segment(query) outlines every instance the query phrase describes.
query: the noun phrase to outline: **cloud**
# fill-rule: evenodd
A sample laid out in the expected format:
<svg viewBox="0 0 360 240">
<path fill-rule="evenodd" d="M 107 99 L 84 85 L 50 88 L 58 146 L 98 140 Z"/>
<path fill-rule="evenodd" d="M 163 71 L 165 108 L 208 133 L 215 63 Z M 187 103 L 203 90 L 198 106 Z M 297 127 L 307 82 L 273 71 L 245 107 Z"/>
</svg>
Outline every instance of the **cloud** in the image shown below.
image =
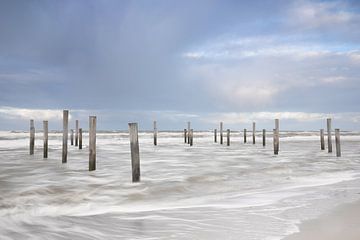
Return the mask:
<svg viewBox="0 0 360 240">
<path fill-rule="evenodd" d="M 30 109 L 24 108 L 6 107 L 2 106 L 4 107 L 0 107 L 0 114 L 3 118 L 12 119 L 18 119 L 27 120 L 31 119 L 38 120 L 58 120 L 62 119 L 63 114 L 62 110 L 46 109 Z"/>
</svg>

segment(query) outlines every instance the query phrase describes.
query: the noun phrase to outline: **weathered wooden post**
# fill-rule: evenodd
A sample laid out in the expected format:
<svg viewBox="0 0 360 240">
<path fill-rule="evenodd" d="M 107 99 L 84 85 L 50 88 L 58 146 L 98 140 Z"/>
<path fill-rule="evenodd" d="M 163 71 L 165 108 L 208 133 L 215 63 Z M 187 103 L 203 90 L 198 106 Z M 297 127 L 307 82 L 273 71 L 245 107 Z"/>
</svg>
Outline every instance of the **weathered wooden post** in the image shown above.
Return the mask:
<svg viewBox="0 0 360 240">
<path fill-rule="evenodd" d="M 79 149 L 82 149 L 82 128 L 79 128 Z"/>
<path fill-rule="evenodd" d="M 276 135 L 276 139 L 277 137 L 276 141 L 277 145 L 276 143 L 277 150 L 276 148 L 277 155 L 279 151 L 279 146 L 280 142 L 279 138 L 280 134 L 279 129 L 279 119 L 275 119 L 275 123 Z"/>
<path fill-rule="evenodd" d="M 184 129 L 184 143 L 187 143 L 187 129 Z"/>
<path fill-rule="evenodd" d="M 89 171 L 97 170 L 96 169 L 96 116 L 89 116 Z"/>
<path fill-rule="evenodd" d="M 328 152 L 331 153 L 332 151 L 332 146 L 331 131 L 331 118 L 328 118 L 327 121 L 327 127 L 328 143 Z"/>
<path fill-rule="evenodd" d="M 320 129 L 320 138 L 321 150 L 325 150 L 325 146 L 324 135 L 324 129 Z"/>
<path fill-rule="evenodd" d="M 75 146 L 79 146 L 78 145 L 79 136 L 78 138 L 79 135 L 79 122 L 77 119 L 76 121 L 75 124 L 76 122 L 75 137 Z"/>
<path fill-rule="evenodd" d="M 217 129 L 214 129 L 214 141 L 216 144 L 217 140 Z"/>
<path fill-rule="evenodd" d="M 30 121 L 30 155 L 33 155 L 34 154 L 35 138 L 35 132 L 34 121 L 32 118 Z"/>
<path fill-rule="evenodd" d="M 71 138 L 70 136 L 71 141 L 71 145 L 74 145 L 74 131 L 75 130 L 71 129 Z"/>
<path fill-rule="evenodd" d="M 277 155 L 278 155 L 279 146 L 277 145 L 279 144 L 278 140 L 278 136 L 277 136 L 278 134 L 276 129 L 273 129 L 273 140 L 274 154 Z"/>
<path fill-rule="evenodd" d="M 262 134 L 262 141 L 264 148 L 266 145 L 266 129 L 263 129 Z"/>
<path fill-rule="evenodd" d="M 156 147 L 157 143 L 157 132 L 158 134 L 157 129 L 157 123 L 155 120 L 153 123 L 154 130 L 153 131 L 154 144 Z"/>
<path fill-rule="evenodd" d="M 341 157 L 341 153 L 340 138 L 340 131 L 339 129 L 335 129 L 335 135 L 336 151 L 336 155 L 337 157 Z"/>
<path fill-rule="evenodd" d="M 189 142 L 190 146 L 193 146 L 193 129 L 190 129 L 190 133 L 189 136 L 190 134 L 190 138 Z"/>
<path fill-rule="evenodd" d="M 223 122 L 220 122 L 220 144 L 223 144 Z"/>
<path fill-rule="evenodd" d="M 48 158 L 48 121 L 43 121 L 43 158 Z"/>
<path fill-rule="evenodd" d="M 252 127 L 252 136 L 253 144 L 255 144 L 255 138 L 256 124 L 257 123 L 253 122 Z"/>
<path fill-rule="evenodd" d="M 129 129 L 130 145 L 131 153 L 132 173 L 132 181 L 135 182 L 139 182 L 140 180 L 140 156 L 139 151 L 138 132 L 138 124 L 136 123 L 129 123 Z"/>
<path fill-rule="evenodd" d="M 67 110 L 63 110 L 63 135 L 62 152 L 62 163 L 66 163 L 67 161 L 67 155 L 68 137 L 68 119 L 69 111 Z"/>
<path fill-rule="evenodd" d="M 189 121 L 187 124 L 187 132 L 188 134 L 187 143 L 190 144 L 190 130 L 191 124 Z"/>
<path fill-rule="evenodd" d="M 248 130 L 244 129 L 244 143 L 248 142 L 247 141 L 247 131 Z"/>
<path fill-rule="evenodd" d="M 230 129 L 227 129 L 227 146 L 230 146 Z"/>
</svg>

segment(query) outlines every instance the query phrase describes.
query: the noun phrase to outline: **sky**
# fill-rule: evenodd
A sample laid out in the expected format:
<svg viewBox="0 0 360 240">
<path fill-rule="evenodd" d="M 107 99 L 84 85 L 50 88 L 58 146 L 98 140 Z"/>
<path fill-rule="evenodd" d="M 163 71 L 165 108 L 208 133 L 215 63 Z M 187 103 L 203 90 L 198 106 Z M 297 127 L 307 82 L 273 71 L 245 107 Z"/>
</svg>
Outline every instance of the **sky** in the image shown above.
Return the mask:
<svg viewBox="0 0 360 240">
<path fill-rule="evenodd" d="M 85 130 L 88 126 L 88 116 L 97 115 L 97 129 L 110 130 L 126 130 L 128 122 L 139 122 L 140 129 L 151 129 L 153 119 L 157 120 L 159 130 L 182 130 L 190 120 L 195 130 L 215 129 L 220 121 L 224 121 L 224 127 L 236 130 L 250 127 L 254 120 L 259 128 L 274 129 L 274 118 L 280 118 L 281 128 L 285 130 L 316 130 L 326 127 L 326 117 L 333 117 L 333 126 L 345 130 L 360 130 L 360 1 L 313 1 L 307 0 L 283 1 L 175 0 L 130 1 L 92 0 L 21 0 L 0 0 L 0 130 L 28 130 L 30 119 L 35 119 L 36 127 L 41 130 L 43 120 L 49 120 L 49 129 L 61 129 L 62 109 L 70 109 L 71 129 L 78 118 Z"/>
</svg>

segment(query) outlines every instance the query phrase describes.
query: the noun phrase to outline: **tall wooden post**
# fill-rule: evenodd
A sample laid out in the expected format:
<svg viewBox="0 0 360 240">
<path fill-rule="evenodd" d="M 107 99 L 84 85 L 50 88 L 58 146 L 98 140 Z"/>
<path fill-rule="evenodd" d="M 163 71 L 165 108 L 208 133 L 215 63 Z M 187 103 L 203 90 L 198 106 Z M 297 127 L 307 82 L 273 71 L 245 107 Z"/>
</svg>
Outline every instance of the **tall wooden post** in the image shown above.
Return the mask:
<svg viewBox="0 0 360 240">
<path fill-rule="evenodd" d="M 63 110 L 63 135 L 62 152 L 62 163 L 66 163 L 67 161 L 67 155 L 68 137 L 68 119 L 69 111 L 67 110 Z"/>
<path fill-rule="evenodd" d="M 153 132 L 153 142 L 156 147 L 157 144 L 157 132 L 158 134 L 157 129 L 157 123 L 155 120 L 153 123 L 153 129 L 154 127 Z"/>
<path fill-rule="evenodd" d="M 132 181 L 135 182 L 139 182 L 140 180 L 140 156 L 139 151 L 138 132 L 138 124 L 136 123 L 129 123 L 129 129 L 130 145 L 131 153 L 132 173 Z"/>
<path fill-rule="evenodd" d="M 188 134 L 187 143 L 190 144 L 190 130 L 191 124 L 189 121 L 187 124 L 187 132 Z"/>
<path fill-rule="evenodd" d="M 248 130 L 244 129 L 244 143 L 248 142 L 247 141 L 247 131 Z"/>
<path fill-rule="evenodd" d="M 335 135 L 336 151 L 336 155 L 337 157 L 341 157 L 341 153 L 340 138 L 340 131 L 339 129 L 335 129 Z"/>
<path fill-rule="evenodd" d="M 214 129 L 214 141 L 216 144 L 217 140 L 217 129 Z"/>
<path fill-rule="evenodd" d="M 190 138 L 189 142 L 190 146 L 193 146 L 193 129 L 190 129 L 190 133 L 189 136 L 190 134 Z"/>
<path fill-rule="evenodd" d="M 97 170 L 96 169 L 96 116 L 89 116 L 89 171 Z"/>
<path fill-rule="evenodd" d="M 279 151 L 279 146 L 280 142 L 279 138 L 280 134 L 279 129 L 279 119 L 275 119 L 275 123 L 276 135 L 276 139 L 277 137 L 276 142 L 277 143 L 276 146 L 277 150 L 276 148 L 277 155 Z"/>
<path fill-rule="evenodd" d="M 264 148 L 266 145 L 266 129 L 263 129 L 262 134 L 262 141 Z"/>
<path fill-rule="evenodd" d="M 82 149 L 82 128 L 79 128 L 79 149 Z"/>
<path fill-rule="evenodd" d="M 227 129 L 227 146 L 230 146 L 230 129 Z"/>
<path fill-rule="evenodd" d="M 32 118 L 30 121 L 30 155 L 33 155 L 34 154 L 35 138 L 35 132 L 34 121 Z"/>
<path fill-rule="evenodd" d="M 223 122 L 220 122 L 220 144 L 223 144 Z"/>
<path fill-rule="evenodd" d="M 187 143 L 187 129 L 184 129 L 184 143 Z"/>
<path fill-rule="evenodd" d="M 43 158 L 48 158 L 48 121 L 43 121 Z"/>
<path fill-rule="evenodd" d="M 76 121 L 75 124 L 76 122 L 75 137 L 75 146 L 78 146 L 79 134 L 79 122 L 77 119 Z"/>
<path fill-rule="evenodd" d="M 256 124 L 257 123 L 253 122 L 252 127 L 252 136 L 253 144 L 255 144 L 255 138 Z"/>
<path fill-rule="evenodd" d="M 327 121 L 327 129 L 328 145 L 328 152 L 331 153 L 332 151 L 332 146 L 331 131 L 331 118 L 328 118 Z"/>
<path fill-rule="evenodd" d="M 320 129 L 320 138 L 321 150 L 325 150 L 325 146 L 324 135 L 324 129 Z"/>
<path fill-rule="evenodd" d="M 273 140 L 274 154 L 277 155 L 278 155 L 278 149 L 279 151 L 278 142 L 279 144 L 278 140 L 278 136 L 277 136 L 278 134 L 276 129 L 273 129 Z"/>
<path fill-rule="evenodd" d="M 74 145 L 74 131 L 75 130 L 71 129 L 71 138 L 70 136 L 71 141 L 71 145 Z"/>
</svg>

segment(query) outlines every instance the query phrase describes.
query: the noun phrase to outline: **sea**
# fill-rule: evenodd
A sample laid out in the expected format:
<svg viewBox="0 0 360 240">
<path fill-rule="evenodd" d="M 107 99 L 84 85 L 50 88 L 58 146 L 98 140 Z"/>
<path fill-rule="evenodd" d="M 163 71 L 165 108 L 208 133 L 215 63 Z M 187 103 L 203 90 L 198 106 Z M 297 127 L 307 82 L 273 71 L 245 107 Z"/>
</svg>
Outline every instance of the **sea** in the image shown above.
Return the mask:
<svg viewBox="0 0 360 240">
<path fill-rule="evenodd" d="M 145 239 L 149 240 L 164 239 L 210 239 L 279 240 L 298 231 L 300 222 L 315 218 L 330 211 L 339 205 L 360 200 L 360 132 L 341 132 L 341 157 L 336 157 L 334 137 L 332 154 L 320 149 L 319 132 L 280 131 L 280 152 L 274 156 L 272 134 L 266 136 L 266 146 L 262 146 L 262 134 L 258 131 L 254 145 L 250 133 L 244 144 L 242 132 L 231 132 L 230 146 L 225 144 L 215 143 L 212 131 L 194 131 L 193 147 L 184 142 L 183 131 L 159 131 L 158 136 L 158 146 L 153 146 L 153 132 L 139 132 L 141 182 L 132 183 L 129 135 L 127 131 L 99 131 L 96 137 L 96 171 L 88 171 L 89 160 L 88 133 L 84 133 L 82 151 L 69 143 L 67 164 L 62 164 L 62 132 L 49 132 L 49 158 L 43 159 L 43 132 L 36 132 L 35 155 L 29 155 L 29 132 L 15 131 L 0 131 L 0 239 Z"/>
</svg>

